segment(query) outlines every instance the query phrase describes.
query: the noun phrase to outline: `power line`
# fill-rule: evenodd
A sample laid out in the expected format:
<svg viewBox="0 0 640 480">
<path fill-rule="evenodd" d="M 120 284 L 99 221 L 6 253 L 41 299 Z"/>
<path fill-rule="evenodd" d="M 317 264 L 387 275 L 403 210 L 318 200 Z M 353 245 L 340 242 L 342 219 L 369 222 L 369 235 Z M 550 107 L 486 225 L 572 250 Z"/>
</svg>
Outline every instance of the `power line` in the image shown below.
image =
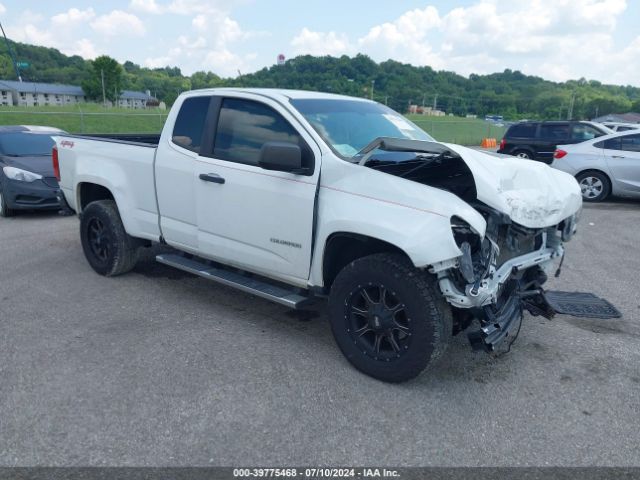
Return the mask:
<svg viewBox="0 0 640 480">
<path fill-rule="evenodd" d="M 11 58 L 17 78 L 18 78 L 19 82 L 23 82 L 20 74 L 18 65 L 15 56 L 8 40 L 6 34 L 2 25 L 0 21 L 0 30 L 1 30 L 4 37 L 8 52 Z"/>
</svg>

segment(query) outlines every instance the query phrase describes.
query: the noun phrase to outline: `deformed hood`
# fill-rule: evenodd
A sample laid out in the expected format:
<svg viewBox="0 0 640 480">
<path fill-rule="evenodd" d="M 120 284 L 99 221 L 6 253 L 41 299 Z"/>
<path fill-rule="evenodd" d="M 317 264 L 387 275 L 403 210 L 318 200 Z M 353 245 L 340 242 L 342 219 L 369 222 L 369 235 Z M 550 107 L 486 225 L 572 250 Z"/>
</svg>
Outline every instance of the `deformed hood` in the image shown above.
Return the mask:
<svg viewBox="0 0 640 480">
<path fill-rule="evenodd" d="M 476 186 L 478 200 L 508 215 L 516 223 L 531 228 L 540 228 L 555 225 L 578 211 L 582 204 L 581 192 L 578 184 L 572 176 L 564 172 L 554 169 L 543 163 L 514 157 L 504 156 L 499 157 L 458 145 L 444 144 L 452 151 L 460 155 L 472 172 Z"/>
</svg>

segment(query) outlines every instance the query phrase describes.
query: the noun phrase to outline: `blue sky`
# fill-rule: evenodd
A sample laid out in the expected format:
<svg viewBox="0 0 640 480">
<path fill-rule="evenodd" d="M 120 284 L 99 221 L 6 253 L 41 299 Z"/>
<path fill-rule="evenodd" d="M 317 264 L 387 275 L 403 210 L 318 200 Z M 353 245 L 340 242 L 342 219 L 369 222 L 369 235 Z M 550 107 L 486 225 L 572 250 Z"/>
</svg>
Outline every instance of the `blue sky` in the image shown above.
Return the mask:
<svg viewBox="0 0 640 480">
<path fill-rule="evenodd" d="M 608 83 L 640 85 L 640 0 L 469 0 L 456 2 L 407 0 L 386 1 L 200 0 L 122 0 L 103 2 L 76 0 L 49 2 L 26 0 L 0 0 L 0 18 L 9 36 L 15 40 L 58 48 L 66 54 L 79 54 L 88 59 L 106 53 L 121 61 L 130 60 L 145 66 L 178 66 L 187 74 L 200 70 L 210 70 L 222 76 L 236 76 L 238 69 L 245 73 L 273 64 L 278 53 L 291 57 L 298 54 L 333 55 L 366 53 L 379 62 L 391 58 L 408 63 L 455 71 L 464 75 L 494 72 L 509 68 L 555 80 L 584 77 Z"/>
</svg>

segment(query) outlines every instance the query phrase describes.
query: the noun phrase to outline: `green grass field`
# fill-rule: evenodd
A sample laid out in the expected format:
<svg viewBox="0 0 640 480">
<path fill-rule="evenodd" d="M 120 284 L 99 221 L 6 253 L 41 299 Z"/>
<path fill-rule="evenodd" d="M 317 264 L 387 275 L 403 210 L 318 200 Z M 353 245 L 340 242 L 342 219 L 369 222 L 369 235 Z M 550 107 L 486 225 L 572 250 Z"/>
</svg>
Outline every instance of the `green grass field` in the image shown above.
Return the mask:
<svg viewBox="0 0 640 480">
<path fill-rule="evenodd" d="M 479 146 L 483 138 L 495 138 L 499 144 L 507 127 L 498 127 L 480 119 L 470 119 L 458 117 L 434 117 L 419 115 L 407 115 L 408 118 L 432 136 L 439 141 L 472 146 Z"/>
<path fill-rule="evenodd" d="M 136 110 L 117 108 L 104 108 L 99 104 L 87 104 L 59 107 L 50 106 L 28 107 L 14 107 L 0 106 L 0 125 L 44 125 L 60 128 L 71 133 L 160 133 L 168 111 L 152 110 Z M 457 117 L 432 117 L 420 115 L 411 115 L 407 117 L 439 141 L 478 146 L 483 138 L 496 138 L 499 143 L 505 131 L 505 127 L 497 127 L 479 119 L 469 119 Z"/>
<path fill-rule="evenodd" d="M 24 107 L 0 106 L 0 125 L 43 125 L 59 128 L 72 133 L 159 133 L 166 119 L 167 111 L 153 110 L 137 110 L 118 108 L 104 108 L 100 105 L 88 103 L 79 105 L 58 107 L 52 106 Z"/>
</svg>

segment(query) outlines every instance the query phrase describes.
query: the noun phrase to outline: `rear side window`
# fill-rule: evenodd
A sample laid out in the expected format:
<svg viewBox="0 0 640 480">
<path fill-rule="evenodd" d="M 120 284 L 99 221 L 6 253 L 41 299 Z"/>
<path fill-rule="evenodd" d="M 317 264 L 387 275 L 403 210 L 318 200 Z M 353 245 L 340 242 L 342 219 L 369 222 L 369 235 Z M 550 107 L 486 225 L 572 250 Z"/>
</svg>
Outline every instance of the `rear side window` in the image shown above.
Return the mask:
<svg viewBox="0 0 640 480">
<path fill-rule="evenodd" d="M 569 124 L 542 124 L 540 127 L 540 137 L 541 139 L 554 141 L 559 140 L 566 140 L 569 136 Z"/>
<path fill-rule="evenodd" d="M 511 127 L 508 132 L 507 137 L 516 138 L 534 138 L 535 136 L 537 124 L 518 124 Z"/>
<path fill-rule="evenodd" d="M 200 149 L 203 131 L 211 98 L 207 96 L 195 97 L 187 98 L 183 103 L 176 119 L 172 136 L 172 143 L 200 154 Z"/>
<path fill-rule="evenodd" d="M 612 150 L 621 150 L 621 137 L 617 137 L 613 138 L 598 142 L 593 144 L 594 147 Z"/>
<path fill-rule="evenodd" d="M 278 113 L 266 105 L 254 101 L 239 99 L 227 98 L 223 100 L 220 112 L 214 147 L 214 157 L 224 160 L 251 165 L 258 165 L 262 146 L 268 142 L 289 142 L 300 146 L 303 150 L 304 157 L 304 142 L 294 128 Z"/>
<path fill-rule="evenodd" d="M 621 150 L 625 151 L 636 152 L 640 152 L 640 134 L 635 134 L 633 135 L 628 135 L 620 137 L 621 145 Z"/>
</svg>

